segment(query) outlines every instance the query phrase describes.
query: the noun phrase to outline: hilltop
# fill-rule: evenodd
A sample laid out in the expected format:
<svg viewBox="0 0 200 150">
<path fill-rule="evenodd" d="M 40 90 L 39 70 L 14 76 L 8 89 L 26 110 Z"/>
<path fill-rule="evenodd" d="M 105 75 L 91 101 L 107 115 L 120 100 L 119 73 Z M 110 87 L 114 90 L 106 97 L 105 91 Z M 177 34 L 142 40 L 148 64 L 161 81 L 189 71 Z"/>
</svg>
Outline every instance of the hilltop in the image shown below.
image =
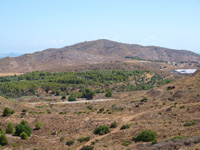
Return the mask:
<svg viewBox="0 0 200 150">
<path fill-rule="evenodd" d="M 133 44 L 127 44 L 106 40 L 95 40 L 97 41 L 92 41 L 79 43 L 74 45 L 56 49 L 53 48 L 31 54 L 27 54 L 14 58 L 9 57 L 0 59 L 0 73 L 20 73 L 29 72 L 37 70 L 61 70 L 67 67 L 88 64 L 95 64 L 113 62 L 120 62 L 126 61 L 125 57 L 134 57 L 147 60 L 155 60 L 173 62 L 178 62 L 191 61 L 200 62 L 200 55 L 197 54 L 190 51 L 182 50 L 175 50 L 161 47 L 153 46 L 144 46 Z"/>
</svg>

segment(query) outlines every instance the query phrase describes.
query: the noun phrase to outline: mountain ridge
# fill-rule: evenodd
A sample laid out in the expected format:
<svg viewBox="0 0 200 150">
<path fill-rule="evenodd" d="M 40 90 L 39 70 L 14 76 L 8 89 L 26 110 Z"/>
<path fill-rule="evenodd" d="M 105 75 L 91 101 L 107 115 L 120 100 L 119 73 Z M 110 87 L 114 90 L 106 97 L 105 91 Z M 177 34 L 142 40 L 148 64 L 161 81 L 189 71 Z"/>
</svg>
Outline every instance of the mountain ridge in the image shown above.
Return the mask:
<svg viewBox="0 0 200 150">
<path fill-rule="evenodd" d="M 143 59 L 160 60 L 173 62 L 186 61 L 196 61 L 200 62 L 200 55 L 190 51 L 184 50 L 178 50 L 170 49 L 162 47 L 154 46 L 144 46 L 136 44 L 128 44 L 107 40 L 101 39 L 99 40 L 91 41 L 87 41 L 75 44 L 70 46 L 66 46 L 61 48 L 52 48 L 46 49 L 42 51 L 35 52 L 31 54 L 26 54 L 18 57 L 12 58 L 8 57 L 0 60 L 0 72 L 17 72 L 28 72 L 38 70 L 45 70 L 45 68 L 55 68 L 60 67 L 73 66 L 83 64 L 94 64 L 107 62 L 120 61 L 126 61 L 125 56 L 131 56 L 138 57 Z"/>
</svg>

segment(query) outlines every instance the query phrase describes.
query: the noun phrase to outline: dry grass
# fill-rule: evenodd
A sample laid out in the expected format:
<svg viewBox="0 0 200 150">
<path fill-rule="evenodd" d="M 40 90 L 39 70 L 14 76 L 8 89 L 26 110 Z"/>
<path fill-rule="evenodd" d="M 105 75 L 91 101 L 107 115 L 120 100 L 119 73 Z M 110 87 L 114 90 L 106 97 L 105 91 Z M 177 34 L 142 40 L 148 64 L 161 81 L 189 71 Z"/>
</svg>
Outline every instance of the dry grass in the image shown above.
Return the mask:
<svg viewBox="0 0 200 150">
<path fill-rule="evenodd" d="M 24 73 L 0 73 L 0 76 L 11 76 L 18 75 L 16 76 L 21 75 Z"/>
<path fill-rule="evenodd" d="M 189 137 L 197 135 L 200 135 L 200 118 L 199 114 L 200 108 L 200 97 L 198 96 L 200 90 L 199 73 L 197 75 L 185 78 L 170 84 L 171 85 L 175 85 L 175 89 L 170 90 L 166 90 L 168 85 L 156 88 L 150 91 L 142 91 L 119 93 L 113 94 L 114 98 L 118 98 L 119 100 L 114 101 L 90 103 L 71 104 L 50 106 L 42 108 L 25 107 L 29 111 L 36 112 L 38 113 L 28 113 L 30 115 L 21 117 L 20 113 L 24 104 L 15 104 L 2 102 L 1 109 L 4 106 L 9 106 L 15 109 L 16 113 L 8 118 L 0 117 L 0 126 L 5 130 L 7 123 L 11 121 L 15 124 L 19 123 L 23 119 L 28 121 L 29 125 L 33 128 L 37 121 L 42 121 L 44 125 L 41 130 L 34 130 L 30 139 L 26 140 L 22 140 L 13 136 L 8 136 L 10 144 L 4 148 L 13 148 L 13 143 L 16 142 L 22 144 L 15 149 L 32 149 L 36 148 L 41 149 L 80 149 L 83 145 L 87 145 L 96 140 L 95 145 L 94 143 L 95 150 L 100 150 L 105 149 L 110 150 L 117 149 L 132 149 L 137 148 L 139 143 L 131 142 L 133 143 L 126 147 L 121 144 L 125 141 L 129 140 L 138 135 L 139 132 L 146 129 L 150 129 L 156 131 L 158 135 L 158 142 L 169 140 L 176 136 L 185 136 Z M 118 127 L 110 130 L 112 131 L 110 133 L 103 136 L 93 134 L 93 130 L 100 125 L 110 125 L 113 121 L 117 121 Z M 86 142 L 80 143 L 77 139 L 82 137 L 86 137 L 89 136 L 91 140 L 87 143 Z M 184 122 L 195 121 L 195 125 L 188 127 L 184 126 Z M 120 127 L 124 124 L 131 124 L 130 128 L 125 130 L 120 130 Z M 64 144 L 68 140 L 74 140 L 75 143 L 70 147 Z M 144 97 L 148 97 L 148 101 L 143 103 L 138 102 Z M 93 106 L 93 110 L 89 110 L 86 106 L 91 105 Z M 98 113 L 100 108 L 104 108 L 104 113 Z M 57 135 L 51 135 L 52 131 L 57 131 Z M 193 145 L 190 149 L 194 149 L 199 145 Z M 167 99 L 170 97 L 174 98 L 174 102 Z M 65 141 L 59 141 L 62 136 Z M 66 112 L 66 114 L 58 114 L 61 112 Z M 166 110 L 171 107 L 171 111 L 166 111 Z M 138 103 L 140 107 L 135 107 Z M 183 92 L 177 92 L 179 91 L 185 91 Z M 107 112 L 113 112 L 110 114 Z"/>
</svg>

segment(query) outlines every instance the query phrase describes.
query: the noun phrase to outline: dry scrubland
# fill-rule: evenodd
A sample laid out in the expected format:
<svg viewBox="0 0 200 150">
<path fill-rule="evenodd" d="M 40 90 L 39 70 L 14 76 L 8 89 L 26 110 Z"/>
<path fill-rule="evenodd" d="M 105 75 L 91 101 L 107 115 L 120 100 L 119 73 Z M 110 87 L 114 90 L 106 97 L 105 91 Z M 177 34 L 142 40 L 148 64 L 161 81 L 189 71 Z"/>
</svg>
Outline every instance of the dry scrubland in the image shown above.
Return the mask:
<svg viewBox="0 0 200 150">
<path fill-rule="evenodd" d="M 69 149 L 73 150 L 83 148 L 81 146 L 93 144 L 95 150 L 132 149 L 148 150 L 151 149 L 159 149 L 159 145 L 163 149 L 177 149 L 198 150 L 200 143 L 200 138 L 198 137 L 200 134 L 200 95 L 200 72 L 198 71 L 195 75 L 189 76 L 164 86 L 158 87 L 148 91 L 142 91 L 118 93 L 113 94 L 113 98 L 119 99 L 114 101 L 86 103 L 60 105 L 56 105 L 38 108 L 31 106 L 26 103 L 20 103 L 1 98 L 0 113 L 2 114 L 4 106 L 15 110 L 14 114 L 8 117 L 0 116 L 0 126 L 5 130 L 8 123 L 11 122 L 16 125 L 22 121 L 20 120 L 26 120 L 32 129 L 34 129 L 35 124 L 38 120 L 43 122 L 43 128 L 39 130 L 33 130 L 33 133 L 28 140 L 23 140 L 19 137 L 6 134 L 9 140 L 9 145 L 2 147 L 4 149 L 25 149 L 29 150 L 36 149 L 47 149 L 58 150 Z M 146 129 L 150 129 L 157 132 L 157 138 L 158 144 L 152 145 L 150 143 L 134 142 L 131 137 L 136 137 L 138 133 Z M 105 125 L 109 126 L 113 121 L 117 121 L 117 128 L 110 128 L 110 133 L 103 135 L 97 135 L 93 133 L 94 129 L 101 125 Z M 90 136 L 90 140 L 86 142 L 79 142 L 77 139 Z M 73 140 L 75 142 L 70 147 L 64 143 L 69 140 Z M 128 129 L 120 130 L 121 126 L 127 123 L 130 127 Z M 29 115 L 21 115 L 22 109 L 27 109 Z M 191 121 L 196 122 L 191 126 L 185 126 L 184 124 Z M 171 141 L 171 139 L 177 136 L 183 137 L 183 139 Z M 145 102 L 141 102 L 139 101 L 145 97 L 149 99 Z M 124 141 L 130 141 L 127 147 L 123 145 Z M 99 114 L 98 112 L 101 108 L 105 109 Z M 92 109 L 87 108 L 90 104 L 94 108 Z M 175 86 L 175 88 L 167 89 L 170 86 Z M 19 143 L 14 148 L 13 143 Z M 55 131 L 55 135 L 51 134 Z"/>
</svg>

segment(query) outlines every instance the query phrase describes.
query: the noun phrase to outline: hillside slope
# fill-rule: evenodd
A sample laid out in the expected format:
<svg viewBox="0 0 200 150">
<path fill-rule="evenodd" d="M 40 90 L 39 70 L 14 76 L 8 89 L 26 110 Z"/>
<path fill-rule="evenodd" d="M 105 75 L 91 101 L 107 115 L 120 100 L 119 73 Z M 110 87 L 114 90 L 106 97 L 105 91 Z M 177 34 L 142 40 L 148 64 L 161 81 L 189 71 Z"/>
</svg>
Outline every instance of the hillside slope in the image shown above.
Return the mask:
<svg viewBox="0 0 200 150">
<path fill-rule="evenodd" d="M 33 71 L 38 70 L 47 70 L 45 69 L 51 70 L 57 68 L 62 68 L 68 66 L 80 65 L 85 64 L 94 64 L 106 62 L 119 61 L 124 61 L 126 56 L 134 56 L 139 57 L 145 59 L 157 60 L 161 60 L 173 62 L 188 61 L 200 61 L 200 55 L 194 53 L 189 51 L 181 50 L 176 50 L 159 47 L 153 46 L 144 46 L 132 44 L 125 44 L 107 40 L 98 40 L 94 41 L 86 42 L 76 44 L 71 46 L 67 46 L 59 49 L 49 49 L 31 54 L 27 54 L 14 58 L 8 57 L 0 60 L 0 72 L 7 73 L 11 72 L 20 73 Z"/>
</svg>

